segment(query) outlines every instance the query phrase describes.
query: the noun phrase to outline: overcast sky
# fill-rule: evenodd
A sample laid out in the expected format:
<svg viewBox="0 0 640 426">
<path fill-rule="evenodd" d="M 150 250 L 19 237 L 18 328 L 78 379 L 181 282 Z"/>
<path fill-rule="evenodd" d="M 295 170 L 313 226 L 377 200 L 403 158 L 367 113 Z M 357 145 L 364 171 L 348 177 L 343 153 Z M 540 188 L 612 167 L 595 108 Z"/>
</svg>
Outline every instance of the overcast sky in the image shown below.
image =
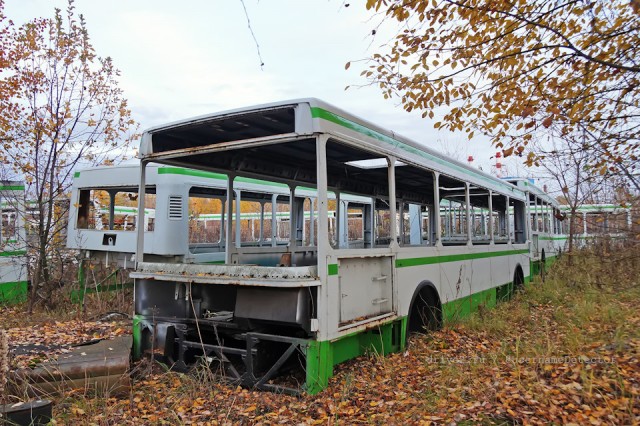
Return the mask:
<svg viewBox="0 0 640 426">
<path fill-rule="evenodd" d="M 177 119 L 251 105 L 303 97 L 317 97 L 388 129 L 435 149 L 455 154 L 463 161 L 472 154 L 487 172 L 494 160 L 488 160 L 495 152 L 486 140 L 478 139 L 468 143 L 464 135 L 435 131 L 432 124 L 442 116 L 437 113 L 434 120 L 422 119 L 418 113 L 407 114 L 394 100 L 384 100 L 378 87 L 356 87 L 367 83 L 360 75 L 365 63 L 357 62 L 345 71 L 345 62 L 359 60 L 372 53 L 391 36 L 380 30 L 374 39 L 369 35 L 377 22 L 364 7 L 364 1 L 354 1 L 346 8 L 342 0 L 244 0 L 264 64 L 262 68 L 241 0 L 111 0 L 107 1 L 75 0 L 76 11 L 84 15 L 91 40 L 99 56 L 110 56 L 122 74 L 120 81 L 135 117 L 143 129 Z M 5 14 L 17 24 L 36 17 L 52 17 L 55 7 L 66 9 L 65 0 L 6 0 Z"/>
</svg>

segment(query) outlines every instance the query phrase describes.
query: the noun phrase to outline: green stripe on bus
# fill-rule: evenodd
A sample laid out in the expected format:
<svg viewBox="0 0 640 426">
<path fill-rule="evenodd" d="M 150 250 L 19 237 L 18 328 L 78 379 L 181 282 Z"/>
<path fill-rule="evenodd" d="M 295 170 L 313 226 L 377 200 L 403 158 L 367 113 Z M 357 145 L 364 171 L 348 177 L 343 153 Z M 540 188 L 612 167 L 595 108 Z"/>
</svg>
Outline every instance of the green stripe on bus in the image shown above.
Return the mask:
<svg viewBox="0 0 640 426">
<path fill-rule="evenodd" d="M 470 253 L 450 255 L 436 256 L 415 258 L 399 259 L 396 260 L 396 267 L 400 268 L 403 267 L 408 267 L 433 264 L 444 263 L 458 261 L 478 259 L 496 257 L 512 255 L 530 253 L 526 248 L 521 250 L 512 250 L 493 252 Z"/>
<path fill-rule="evenodd" d="M 509 184 L 494 180 L 489 177 L 472 170 L 467 169 L 456 164 L 440 158 L 424 151 L 376 131 L 319 107 L 311 107 L 311 114 L 312 118 L 319 118 L 334 123 L 372 138 L 399 148 L 412 154 L 420 156 L 429 160 L 453 169 L 464 174 L 472 176 L 501 187 L 507 191 L 524 197 L 524 192 L 516 188 Z"/>
<path fill-rule="evenodd" d="M 162 167 L 158 169 L 158 174 L 174 174 L 209 178 L 227 181 L 227 175 L 222 174 L 197 170 L 172 167 Z M 262 185 L 283 188 L 288 188 L 290 187 L 286 184 L 245 177 L 236 177 L 233 181 L 239 182 Z M 297 186 L 298 189 L 310 191 L 316 191 L 316 189 L 311 187 Z M 327 192 L 330 194 L 333 192 Z"/>
<path fill-rule="evenodd" d="M 0 190 L 13 191 L 23 191 L 25 190 L 25 186 L 23 185 L 11 185 L 7 186 L 0 186 Z"/>
<path fill-rule="evenodd" d="M 27 297 L 28 285 L 27 281 L 18 281 L 16 282 L 8 282 L 0 283 L 0 304 L 6 303 L 11 304 L 18 303 L 26 301 Z"/>
<path fill-rule="evenodd" d="M 192 176 L 223 180 L 227 181 L 227 176 L 223 174 L 196 170 L 172 167 L 162 167 L 158 169 L 158 174 L 174 174 Z M 285 184 L 244 177 L 236 177 L 234 180 L 238 182 L 250 183 L 285 188 L 289 187 Z"/>
<path fill-rule="evenodd" d="M 6 251 L 0 252 L 0 257 L 8 257 L 17 256 L 26 255 L 26 250 L 20 250 L 16 251 Z"/>
<path fill-rule="evenodd" d="M 162 167 L 158 169 L 158 174 L 170 174 L 192 176 L 208 178 L 223 180 L 227 180 L 227 176 L 223 174 L 216 173 L 198 170 L 186 169 L 182 168 L 170 167 Z"/>
<path fill-rule="evenodd" d="M 560 240 L 567 240 L 568 238 L 568 236 L 563 236 L 561 237 L 539 237 L 539 240 L 547 240 L 551 241 Z"/>
<path fill-rule="evenodd" d="M 529 253 L 529 250 L 525 249 L 519 250 L 510 250 L 494 252 L 488 252 L 474 253 L 447 255 L 415 258 L 397 259 L 396 262 L 396 267 L 400 268 L 451 262 L 486 258 L 506 256 L 510 255 L 525 254 Z M 328 264 L 328 275 L 338 275 L 338 264 Z"/>
</svg>

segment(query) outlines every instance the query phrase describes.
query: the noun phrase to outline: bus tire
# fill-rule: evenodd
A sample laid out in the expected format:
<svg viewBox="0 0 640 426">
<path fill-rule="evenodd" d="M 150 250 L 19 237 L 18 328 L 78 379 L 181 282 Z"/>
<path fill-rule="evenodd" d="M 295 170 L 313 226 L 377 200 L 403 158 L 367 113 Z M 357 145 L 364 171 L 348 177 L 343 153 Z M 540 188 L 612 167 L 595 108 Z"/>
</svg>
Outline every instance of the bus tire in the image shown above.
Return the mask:
<svg viewBox="0 0 640 426">
<path fill-rule="evenodd" d="M 409 311 L 407 331 L 407 336 L 411 333 L 424 333 L 441 328 L 442 324 L 442 305 L 437 291 L 434 285 L 429 282 L 422 282 L 416 289 L 413 295 Z"/>
</svg>

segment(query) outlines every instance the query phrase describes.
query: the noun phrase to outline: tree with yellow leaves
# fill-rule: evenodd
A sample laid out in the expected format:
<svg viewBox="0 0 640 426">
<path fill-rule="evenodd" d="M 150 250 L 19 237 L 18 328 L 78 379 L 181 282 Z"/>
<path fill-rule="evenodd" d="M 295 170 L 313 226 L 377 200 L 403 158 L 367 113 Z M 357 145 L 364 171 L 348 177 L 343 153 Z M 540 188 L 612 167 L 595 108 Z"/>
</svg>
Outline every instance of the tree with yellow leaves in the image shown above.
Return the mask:
<svg viewBox="0 0 640 426">
<path fill-rule="evenodd" d="M 26 182 L 27 197 L 35 203 L 37 213 L 31 226 L 37 236 L 29 250 L 32 266 L 30 277 L 32 284 L 31 303 L 37 294 L 46 299 L 55 279 L 51 263 L 62 233 L 66 225 L 60 201 L 69 191 L 74 168 L 110 163 L 126 158 L 128 148 L 134 137 L 136 127 L 117 81 L 119 73 L 109 58 L 99 58 L 92 47 L 82 15 L 77 15 L 71 0 L 65 13 L 57 9 L 51 19 L 34 19 L 18 28 L 4 16 L 4 2 L 0 0 L 0 136 L 0 157 L 3 161 L 2 173 Z"/>
<path fill-rule="evenodd" d="M 399 98 L 406 111 L 419 110 L 424 117 L 434 118 L 434 110 L 442 106 L 446 111 L 443 119 L 435 124 L 436 128 L 466 132 L 470 139 L 478 132 L 489 135 L 496 146 L 503 149 L 506 156 L 516 154 L 527 157 L 529 165 L 541 160 L 537 153 L 525 147 L 540 135 L 553 134 L 556 138 L 589 136 L 582 149 L 590 153 L 589 166 L 592 171 L 620 173 L 632 179 L 639 190 L 637 163 L 640 150 L 640 0 L 367 0 L 367 8 L 383 15 L 385 20 L 397 22 L 397 35 L 372 56 L 363 74 L 371 83 L 379 86 L 386 98 Z"/>
</svg>

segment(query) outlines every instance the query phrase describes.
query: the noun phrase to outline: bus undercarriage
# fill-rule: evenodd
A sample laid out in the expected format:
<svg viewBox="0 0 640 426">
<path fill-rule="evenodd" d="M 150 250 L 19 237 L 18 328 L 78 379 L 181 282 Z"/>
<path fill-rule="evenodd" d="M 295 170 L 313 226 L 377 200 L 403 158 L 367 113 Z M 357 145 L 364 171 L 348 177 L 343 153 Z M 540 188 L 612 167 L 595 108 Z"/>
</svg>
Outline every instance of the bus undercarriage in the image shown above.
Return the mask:
<svg viewBox="0 0 640 426">
<path fill-rule="evenodd" d="M 311 318 L 315 317 L 317 274 L 315 266 L 301 267 L 267 267 L 251 265 L 228 266 L 148 263 L 139 265 L 138 271 L 132 274 L 136 280 L 135 296 L 137 317 L 136 357 L 148 352 L 182 372 L 200 363 L 217 368 L 227 380 L 247 387 L 296 394 L 302 389 L 296 382 L 305 382 L 307 378 L 290 376 L 287 383 L 274 383 L 274 379 L 287 373 L 304 371 L 309 340 L 313 335 Z"/>
</svg>

